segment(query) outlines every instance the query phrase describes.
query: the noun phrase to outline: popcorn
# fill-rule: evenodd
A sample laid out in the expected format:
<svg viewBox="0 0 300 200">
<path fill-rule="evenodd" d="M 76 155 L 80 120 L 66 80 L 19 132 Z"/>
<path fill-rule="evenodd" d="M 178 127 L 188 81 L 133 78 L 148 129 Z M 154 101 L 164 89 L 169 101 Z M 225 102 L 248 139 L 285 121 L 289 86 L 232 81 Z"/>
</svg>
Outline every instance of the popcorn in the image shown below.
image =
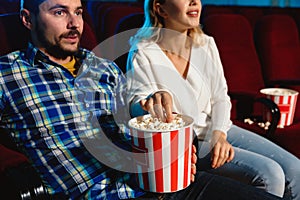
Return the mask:
<svg viewBox="0 0 300 200">
<path fill-rule="evenodd" d="M 272 124 L 268 121 L 264 122 L 258 122 L 257 125 L 262 128 L 266 130 L 268 130 L 270 125 Z M 254 124 L 254 121 L 249 118 L 245 118 L 247 119 L 244 119 L 244 123 L 250 124 L 250 125 Z"/>
<path fill-rule="evenodd" d="M 246 118 L 245 120 L 244 118 L 244 123 L 246 123 L 250 124 L 250 125 L 254 123 L 250 118 Z"/>
<path fill-rule="evenodd" d="M 137 129 L 146 130 L 152 130 L 167 131 L 177 129 L 179 129 L 185 126 L 185 122 L 183 120 L 181 116 L 176 115 L 172 121 L 173 122 L 168 123 L 164 122 L 157 118 L 154 118 L 151 116 L 144 118 L 141 120 L 132 121 L 131 126 Z"/>
<path fill-rule="evenodd" d="M 278 107 L 280 111 L 280 119 L 278 123 L 278 128 L 283 128 L 292 124 L 296 107 L 297 97 L 299 93 L 297 91 L 289 89 L 281 88 L 265 88 L 260 90 L 260 94 L 261 93 L 267 98 L 273 101 Z M 270 121 L 272 116 L 269 109 L 264 109 L 264 115 L 265 119 Z"/>
<path fill-rule="evenodd" d="M 293 91 L 280 89 L 275 89 L 271 91 L 268 93 L 271 95 L 292 95 L 295 93 Z"/>
</svg>

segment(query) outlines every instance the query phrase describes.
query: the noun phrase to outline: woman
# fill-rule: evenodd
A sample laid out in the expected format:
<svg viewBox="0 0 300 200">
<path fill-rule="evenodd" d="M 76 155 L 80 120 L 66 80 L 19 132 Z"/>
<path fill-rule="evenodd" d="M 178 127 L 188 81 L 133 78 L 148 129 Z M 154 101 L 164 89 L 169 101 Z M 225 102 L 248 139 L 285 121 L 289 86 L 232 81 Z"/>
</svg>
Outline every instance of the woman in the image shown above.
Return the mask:
<svg viewBox="0 0 300 200">
<path fill-rule="evenodd" d="M 182 113 L 194 117 L 194 130 L 199 140 L 199 149 L 198 169 L 229 177 L 265 190 L 270 193 L 282 197 L 285 193 L 290 193 L 293 199 L 300 199 L 300 185 L 295 183 L 300 182 L 300 160 L 275 144 L 256 134 L 240 128 L 232 124 L 230 120 L 230 112 L 231 106 L 230 99 L 227 93 L 227 87 L 218 50 L 213 38 L 204 34 L 199 26 L 199 22 L 201 10 L 201 2 L 197 0 L 146 0 L 144 5 L 145 19 L 144 25 L 131 40 L 132 47 L 128 59 L 128 79 L 130 111 L 132 116 L 142 115 L 146 111 L 157 117 L 167 121 L 172 120 L 172 112 Z"/>
</svg>

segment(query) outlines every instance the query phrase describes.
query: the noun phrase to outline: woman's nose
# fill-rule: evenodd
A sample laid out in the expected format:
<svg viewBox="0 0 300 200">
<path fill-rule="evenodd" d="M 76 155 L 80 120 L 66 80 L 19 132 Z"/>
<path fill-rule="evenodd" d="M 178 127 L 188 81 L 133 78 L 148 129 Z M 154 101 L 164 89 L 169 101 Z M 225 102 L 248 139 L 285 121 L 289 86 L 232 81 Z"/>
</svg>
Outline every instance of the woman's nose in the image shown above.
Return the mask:
<svg viewBox="0 0 300 200">
<path fill-rule="evenodd" d="M 190 5 L 194 5 L 198 3 L 200 0 L 190 0 Z"/>
</svg>

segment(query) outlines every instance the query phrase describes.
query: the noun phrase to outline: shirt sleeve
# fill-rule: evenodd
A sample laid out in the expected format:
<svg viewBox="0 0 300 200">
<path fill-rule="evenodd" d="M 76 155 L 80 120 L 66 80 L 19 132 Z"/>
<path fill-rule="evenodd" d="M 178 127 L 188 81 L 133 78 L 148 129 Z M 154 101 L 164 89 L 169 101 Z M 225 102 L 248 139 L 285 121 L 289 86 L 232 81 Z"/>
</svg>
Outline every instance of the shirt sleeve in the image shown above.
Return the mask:
<svg viewBox="0 0 300 200">
<path fill-rule="evenodd" d="M 215 67 L 216 73 L 213 73 L 213 75 L 211 79 L 211 84 L 212 92 L 211 90 L 212 100 L 211 98 L 212 114 L 211 113 L 212 120 L 211 129 L 212 131 L 217 130 L 224 132 L 226 134 L 232 124 L 230 117 L 231 103 L 230 98 L 228 94 L 228 89 L 226 80 L 224 75 L 223 68 L 218 50 L 215 42 L 213 38 L 212 38 L 208 41 L 210 42 L 209 46 L 214 67 Z"/>
<path fill-rule="evenodd" d="M 131 117 L 147 114 L 141 107 L 139 102 L 143 99 L 146 99 L 150 95 L 160 90 L 157 86 L 154 76 L 153 67 L 151 62 L 145 54 L 141 49 L 135 51 L 129 56 L 129 60 L 127 70 L 126 76 L 127 74 L 127 85 L 128 87 L 127 100 L 129 104 Z"/>
</svg>

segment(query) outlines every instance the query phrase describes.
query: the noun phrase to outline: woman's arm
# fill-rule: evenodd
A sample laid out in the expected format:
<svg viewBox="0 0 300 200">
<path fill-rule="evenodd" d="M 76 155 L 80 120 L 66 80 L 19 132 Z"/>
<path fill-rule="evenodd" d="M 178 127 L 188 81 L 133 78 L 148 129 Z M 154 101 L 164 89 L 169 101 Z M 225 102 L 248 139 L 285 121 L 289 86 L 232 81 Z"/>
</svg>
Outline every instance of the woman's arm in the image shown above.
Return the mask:
<svg viewBox="0 0 300 200">
<path fill-rule="evenodd" d="M 172 112 L 172 107 L 173 103 L 171 94 L 164 89 L 160 88 L 155 78 L 157 72 L 154 68 L 160 66 L 155 66 L 151 61 L 151 52 L 147 54 L 143 50 L 139 49 L 140 50 L 134 52 L 129 55 L 128 64 L 127 68 L 128 70 L 126 74 L 128 83 L 128 97 L 127 99 L 129 103 L 131 116 L 137 116 L 142 115 L 148 112 L 148 113 L 163 120 L 171 121 L 173 119 Z"/>
<path fill-rule="evenodd" d="M 211 88 L 212 116 L 211 114 L 212 120 L 212 130 L 218 130 L 223 132 L 227 135 L 227 131 L 231 128 L 232 123 L 230 119 L 231 103 L 230 98 L 228 94 L 228 89 L 226 80 L 224 75 L 223 68 L 218 50 L 216 44 L 213 39 L 210 40 L 211 56 L 212 59 L 214 70 L 213 74 L 212 72 L 211 83 Z"/>
<path fill-rule="evenodd" d="M 212 160 L 211 167 L 216 168 L 222 166 L 226 162 L 230 162 L 234 157 L 234 150 L 231 144 L 227 140 L 227 133 L 232 123 L 230 119 L 230 115 L 231 105 L 230 99 L 228 95 L 228 89 L 226 81 L 223 70 L 223 68 L 217 47 L 213 39 L 211 39 L 210 42 L 212 60 L 214 65 L 215 73 L 212 73 L 211 81 L 211 85 L 212 91 L 211 90 L 212 100 L 211 98 L 212 104 L 212 124 L 211 130 L 213 131 L 211 143 L 212 143 Z"/>
</svg>

